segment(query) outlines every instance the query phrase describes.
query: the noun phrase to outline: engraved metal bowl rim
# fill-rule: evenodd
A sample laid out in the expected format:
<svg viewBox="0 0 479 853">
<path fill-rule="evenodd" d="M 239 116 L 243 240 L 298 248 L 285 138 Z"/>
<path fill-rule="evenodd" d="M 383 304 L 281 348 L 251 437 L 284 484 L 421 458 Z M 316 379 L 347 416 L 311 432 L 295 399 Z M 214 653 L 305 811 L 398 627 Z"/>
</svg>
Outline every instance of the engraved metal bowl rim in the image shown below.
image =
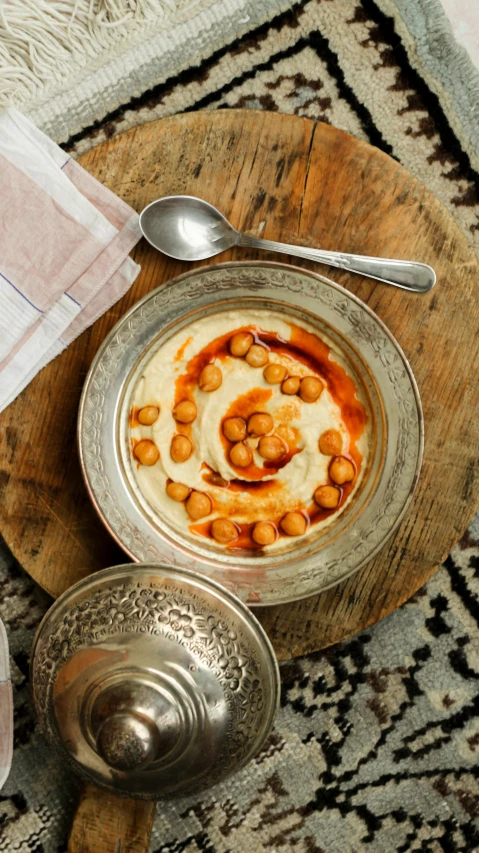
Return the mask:
<svg viewBox="0 0 479 853">
<path fill-rule="evenodd" d="M 328 589 L 347 579 L 365 565 L 378 553 L 400 524 L 409 506 L 419 478 L 424 446 L 424 423 L 421 403 L 416 381 L 404 352 L 383 321 L 359 298 L 334 281 L 308 269 L 273 261 L 236 261 L 199 267 L 188 271 L 153 290 L 132 306 L 108 334 L 94 358 L 86 378 L 80 402 L 77 434 L 81 467 L 88 493 L 95 509 L 106 528 L 123 550 L 135 561 L 144 561 L 150 558 L 180 566 L 191 563 L 180 548 L 163 549 L 160 553 L 152 543 L 142 540 L 137 527 L 133 527 L 128 518 L 107 517 L 105 503 L 110 497 L 107 490 L 94 486 L 90 479 L 85 438 L 87 409 L 91 404 L 93 380 L 105 354 L 115 347 L 115 337 L 153 300 L 161 299 L 169 288 L 188 285 L 191 279 L 205 279 L 208 275 L 227 274 L 234 272 L 254 275 L 255 271 L 292 277 L 299 276 L 326 287 L 329 294 L 335 294 L 336 299 L 350 304 L 371 321 L 375 332 L 382 334 L 382 342 L 388 346 L 397 358 L 414 405 L 415 427 L 417 434 L 401 438 L 401 442 L 413 442 L 407 453 L 414 458 L 409 474 L 401 472 L 407 479 L 407 490 L 400 499 L 400 507 L 393 507 L 394 519 L 386 518 L 386 528 L 377 539 L 379 527 L 375 530 L 376 540 L 364 556 L 338 576 L 318 582 L 314 581 L 314 570 L 304 577 L 303 589 L 295 588 L 291 578 L 263 583 L 261 600 L 252 599 L 243 575 L 240 579 L 225 580 L 220 571 L 203 558 L 201 564 L 207 567 L 208 577 L 215 576 L 222 586 L 227 586 L 251 606 L 265 606 L 298 600 Z M 273 282 L 269 289 L 276 289 L 277 302 L 282 302 L 289 297 L 291 306 L 295 304 L 290 294 L 285 295 L 278 284 Z M 321 302 L 319 295 L 306 294 L 305 298 L 316 300 L 316 315 L 320 318 L 319 309 Z M 94 452 L 96 466 L 101 452 L 99 445 Z M 301 287 L 292 289 L 296 297 Z M 399 381 L 398 377 L 393 379 L 391 370 L 391 382 Z M 125 522 L 133 532 L 125 530 Z M 256 293 L 259 286 L 256 281 Z"/>
<path fill-rule="evenodd" d="M 221 703 L 227 709 L 237 688 L 239 704 L 227 713 L 236 726 L 242 719 L 237 713 L 244 703 L 244 688 L 259 691 L 265 701 L 246 717 L 248 728 L 254 720 L 257 727 L 238 753 L 234 725 L 231 736 L 222 735 L 223 751 L 227 760 L 210 768 L 210 776 L 200 777 L 198 790 L 215 784 L 244 767 L 253 757 L 271 734 L 280 704 L 281 682 L 278 662 L 270 640 L 254 614 L 238 597 L 204 574 L 175 566 L 152 563 L 126 563 L 107 568 L 80 580 L 61 595 L 47 611 L 36 631 L 30 657 L 30 667 L 33 697 L 40 725 L 45 734 L 59 748 L 67 762 L 83 778 L 117 794 L 145 799 L 167 798 L 175 794 L 149 788 L 140 792 L 118 787 L 94 774 L 90 766 L 77 758 L 77 749 L 84 750 L 85 734 L 78 728 L 78 738 L 67 737 L 64 742 L 54 711 L 55 685 L 64 666 L 82 650 L 110 644 L 112 638 L 131 636 L 132 649 L 146 638 L 151 637 L 154 649 L 156 633 L 160 644 L 152 657 L 140 659 L 149 679 L 153 668 L 168 675 L 176 644 L 164 655 L 165 644 L 176 638 L 180 647 L 185 646 L 197 668 L 205 667 L 206 651 L 210 657 L 207 668 L 215 682 L 220 679 L 218 667 L 224 667 L 217 655 L 245 655 L 245 687 L 226 689 Z M 143 617 L 127 620 L 131 630 L 125 631 L 125 623 L 116 624 L 106 619 L 104 596 L 143 594 L 145 589 L 152 593 L 159 593 L 157 626 L 162 627 L 160 632 L 141 629 Z M 186 606 L 195 631 L 203 631 L 212 617 L 214 621 L 208 630 L 218 629 L 235 628 L 237 635 L 225 645 L 222 637 L 204 646 L 190 634 L 182 633 L 184 628 L 163 618 L 164 609 L 178 621 L 177 608 Z M 81 678 L 82 701 L 79 696 L 73 704 L 81 718 L 80 706 L 91 704 L 85 691 L 88 678 L 85 671 Z M 71 634 L 69 649 L 64 653 L 60 647 Z M 248 683 L 253 676 L 259 678 L 258 686 Z M 76 744 L 74 753 L 66 746 L 70 741 Z M 181 795 L 193 792 L 187 788 L 181 788 Z M 96 628 L 89 630 L 88 616 Z M 231 679 L 226 669 L 221 678 Z M 108 670 L 109 681 L 115 675 Z"/>
</svg>

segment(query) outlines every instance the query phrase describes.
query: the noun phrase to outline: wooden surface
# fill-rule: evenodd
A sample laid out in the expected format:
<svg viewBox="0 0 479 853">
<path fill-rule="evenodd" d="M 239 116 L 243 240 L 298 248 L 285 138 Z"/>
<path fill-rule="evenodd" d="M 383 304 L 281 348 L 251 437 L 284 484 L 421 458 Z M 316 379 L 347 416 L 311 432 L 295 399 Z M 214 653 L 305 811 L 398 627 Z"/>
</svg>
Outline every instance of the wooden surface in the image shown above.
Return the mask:
<svg viewBox="0 0 479 853">
<path fill-rule="evenodd" d="M 155 811 L 155 803 L 116 797 L 88 784 L 83 789 L 73 822 L 68 843 L 68 853 L 147 853 Z"/>
<path fill-rule="evenodd" d="M 198 194 L 219 207 L 237 227 L 253 236 L 374 255 L 415 259 L 430 263 L 437 270 L 438 284 L 429 295 L 416 295 L 308 262 L 301 263 L 340 282 L 370 305 L 396 335 L 415 372 L 423 402 L 426 428 L 425 458 L 420 483 L 412 505 L 393 539 L 371 563 L 341 586 L 302 602 L 256 611 L 270 636 L 280 659 L 317 650 L 353 634 L 391 612 L 427 580 L 463 532 L 479 501 L 479 420 L 477 416 L 477 372 L 479 365 L 479 271 L 476 257 L 446 211 L 425 188 L 394 160 L 368 145 L 325 124 L 289 116 L 250 111 L 218 111 L 172 117 L 136 128 L 107 141 L 81 157 L 82 165 L 139 211 L 157 197 L 177 193 Z M 0 417 L 1 532 L 23 566 L 53 597 L 90 572 L 126 560 L 92 510 L 79 471 L 75 434 L 78 403 L 85 376 L 97 348 L 118 318 L 145 293 L 193 266 L 165 258 L 142 240 L 133 254 L 143 270 L 129 293 L 63 354 L 45 369 Z M 219 259 L 278 258 L 250 251 L 233 250 Z"/>
</svg>

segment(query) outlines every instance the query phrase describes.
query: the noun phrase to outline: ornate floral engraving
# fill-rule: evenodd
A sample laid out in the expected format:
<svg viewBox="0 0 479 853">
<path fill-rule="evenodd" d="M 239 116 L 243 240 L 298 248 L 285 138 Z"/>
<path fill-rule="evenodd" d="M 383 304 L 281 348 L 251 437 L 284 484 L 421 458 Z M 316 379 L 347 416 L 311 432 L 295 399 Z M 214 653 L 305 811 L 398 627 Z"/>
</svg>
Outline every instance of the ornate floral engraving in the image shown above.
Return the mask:
<svg viewBox="0 0 479 853">
<path fill-rule="evenodd" d="M 155 590 L 123 584 L 100 590 L 76 604 L 57 623 L 54 616 L 48 630 L 44 627 L 35 651 L 33 689 L 35 703 L 42 728 L 54 743 L 59 743 L 53 709 L 53 690 L 60 668 L 79 650 L 96 646 L 110 637 L 123 633 L 142 633 L 162 636 L 187 648 L 191 653 L 192 667 L 205 666 L 213 672 L 223 691 L 225 704 L 228 709 L 228 736 L 208 775 L 208 785 L 213 775 L 218 778 L 224 775 L 230 766 L 237 766 L 250 756 L 264 723 L 264 699 L 260 680 L 261 666 L 257 651 L 240 628 L 219 618 L 199 602 L 191 603 L 192 598 L 175 591 Z M 75 763 L 76 772 L 81 772 L 81 768 Z M 66 759 L 71 760 L 66 750 Z"/>
</svg>

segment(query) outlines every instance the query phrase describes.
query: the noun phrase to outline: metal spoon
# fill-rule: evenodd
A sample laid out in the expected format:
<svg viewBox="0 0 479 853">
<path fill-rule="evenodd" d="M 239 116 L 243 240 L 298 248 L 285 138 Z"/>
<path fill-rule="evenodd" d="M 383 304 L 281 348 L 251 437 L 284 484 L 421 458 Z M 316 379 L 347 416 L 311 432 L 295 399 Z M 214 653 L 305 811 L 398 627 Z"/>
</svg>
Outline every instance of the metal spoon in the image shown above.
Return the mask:
<svg viewBox="0 0 479 853">
<path fill-rule="evenodd" d="M 254 248 L 296 256 L 322 263 L 381 281 L 411 291 L 426 292 L 434 286 L 436 279 L 435 271 L 426 264 L 410 261 L 387 259 L 314 249 L 245 236 L 236 230 L 216 208 L 202 199 L 190 196 L 168 196 L 152 202 L 140 214 L 140 227 L 145 237 L 152 246 L 169 256 L 182 261 L 197 261 L 212 257 L 235 246 Z"/>
</svg>

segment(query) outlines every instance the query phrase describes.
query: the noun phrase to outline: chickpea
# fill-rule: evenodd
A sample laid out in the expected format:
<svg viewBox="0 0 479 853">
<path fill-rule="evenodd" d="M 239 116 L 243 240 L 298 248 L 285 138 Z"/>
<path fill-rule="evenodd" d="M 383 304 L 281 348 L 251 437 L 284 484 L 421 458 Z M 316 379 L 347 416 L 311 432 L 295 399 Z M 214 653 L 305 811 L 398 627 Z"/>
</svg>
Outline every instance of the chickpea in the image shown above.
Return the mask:
<svg viewBox="0 0 479 853">
<path fill-rule="evenodd" d="M 268 350 L 264 347 L 258 344 L 253 344 L 248 351 L 246 355 L 246 360 L 249 365 L 253 367 L 262 367 L 268 363 L 269 357 Z"/>
<path fill-rule="evenodd" d="M 255 413 L 248 418 L 248 434 L 256 436 L 260 436 L 264 435 L 272 430 L 274 425 L 273 419 L 269 413 Z"/>
<path fill-rule="evenodd" d="M 191 488 L 181 483 L 173 482 L 169 482 L 166 487 L 166 492 L 169 497 L 173 500 L 177 502 L 182 502 L 188 498 L 191 492 Z"/>
<path fill-rule="evenodd" d="M 236 540 L 239 536 L 238 530 L 235 524 L 227 518 L 216 518 L 211 525 L 211 534 L 216 541 L 222 544 L 227 544 Z"/>
<path fill-rule="evenodd" d="M 253 460 L 253 454 L 249 446 L 241 442 L 239 442 L 232 447 L 230 451 L 230 459 L 233 465 L 237 467 L 244 468 L 250 465 Z"/>
<path fill-rule="evenodd" d="M 178 434 L 173 437 L 170 448 L 170 455 L 173 460 L 178 463 L 186 461 L 191 455 L 193 448 L 191 440 L 188 437 Z"/>
<path fill-rule="evenodd" d="M 350 460 L 343 456 L 335 456 L 329 467 L 329 474 L 332 480 L 335 484 L 340 485 L 352 481 L 355 475 L 355 469 L 353 464 Z"/>
<path fill-rule="evenodd" d="M 342 447 L 342 437 L 340 431 L 333 429 L 329 429 L 322 433 L 319 439 L 319 449 L 322 454 L 329 456 L 337 455 L 341 453 Z"/>
<path fill-rule="evenodd" d="M 229 349 L 232 355 L 237 357 L 241 357 L 245 356 L 252 345 L 254 340 L 252 333 L 241 333 L 241 332 L 232 336 L 229 342 Z"/>
<path fill-rule="evenodd" d="M 282 382 L 285 378 L 287 374 L 286 368 L 282 365 L 275 363 L 269 363 L 265 368 L 263 372 L 264 379 L 270 384 L 278 384 Z"/>
<path fill-rule="evenodd" d="M 304 534 L 306 530 L 307 524 L 305 516 L 301 512 L 296 511 L 292 512 L 288 512 L 280 521 L 280 525 L 284 533 L 290 536 L 299 536 Z"/>
<path fill-rule="evenodd" d="M 301 381 L 299 376 L 290 376 L 284 380 L 281 385 L 281 390 L 284 394 L 289 395 L 295 395 L 299 391 Z"/>
<path fill-rule="evenodd" d="M 258 446 L 258 452 L 262 458 L 273 461 L 277 461 L 285 454 L 286 449 L 284 442 L 276 435 L 269 436 L 263 436 L 260 440 Z"/>
<path fill-rule="evenodd" d="M 211 392 L 217 390 L 222 383 L 222 374 L 220 368 L 214 365 L 210 364 L 204 367 L 199 376 L 198 383 L 201 390 L 207 392 Z"/>
<path fill-rule="evenodd" d="M 137 417 L 139 422 L 144 425 L 151 425 L 157 420 L 160 411 L 158 406 L 149 405 L 142 408 L 138 411 Z"/>
<path fill-rule="evenodd" d="M 273 544 L 277 537 L 277 531 L 275 525 L 269 522 L 259 522 L 255 524 L 252 533 L 252 537 L 255 542 L 260 545 L 265 546 Z"/>
<path fill-rule="evenodd" d="M 301 380 L 299 393 L 302 400 L 307 403 L 313 403 L 319 398 L 324 388 L 324 383 L 319 378 L 312 376 L 307 376 Z"/>
<path fill-rule="evenodd" d="M 337 507 L 340 501 L 341 493 L 339 489 L 334 486 L 324 485 L 317 488 L 314 493 L 314 501 L 322 508 L 329 509 L 333 509 Z"/>
<path fill-rule="evenodd" d="M 210 514 L 212 510 L 212 502 L 210 498 L 207 494 L 197 491 L 193 491 L 186 502 L 186 509 L 191 518 L 196 519 L 194 520 L 201 518 Z"/>
<path fill-rule="evenodd" d="M 247 432 L 246 423 L 244 419 L 240 417 L 231 417 L 224 419 L 222 427 L 223 433 L 228 440 L 234 442 L 241 442 L 246 438 Z"/>
<path fill-rule="evenodd" d="M 134 455 L 142 465 L 151 466 L 155 465 L 159 458 L 160 454 L 158 449 L 154 442 L 148 439 L 143 439 L 134 447 Z"/>
<path fill-rule="evenodd" d="M 197 408 L 195 403 L 189 400 L 185 400 L 178 403 L 173 410 L 173 418 L 181 423 L 189 424 L 195 420 L 197 416 Z"/>
</svg>

